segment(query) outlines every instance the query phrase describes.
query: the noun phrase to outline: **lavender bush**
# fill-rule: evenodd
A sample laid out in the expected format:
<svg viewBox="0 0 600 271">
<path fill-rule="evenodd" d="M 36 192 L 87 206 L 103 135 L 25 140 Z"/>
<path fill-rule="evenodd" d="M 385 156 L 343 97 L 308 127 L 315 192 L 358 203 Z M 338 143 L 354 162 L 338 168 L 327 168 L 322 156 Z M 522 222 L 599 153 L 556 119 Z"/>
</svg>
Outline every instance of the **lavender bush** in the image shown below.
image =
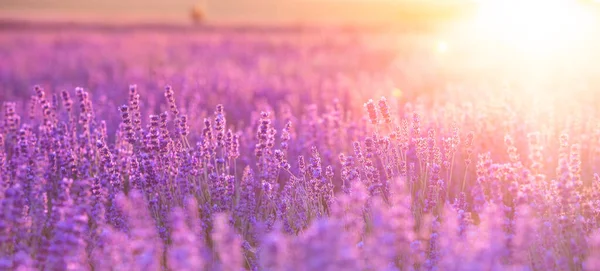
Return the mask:
<svg viewBox="0 0 600 271">
<path fill-rule="evenodd" d="M 0 67 L 3 114 L 0 123 L 0 270 L 600 270 L 600 126 L 593 92 L 566 99 L 563 92 L 548 93 L 541 102 L 535 94 L 493 87 L 477 95 L 469 88 L 443 88 L 441 76 L 419 75 L 435 82 L 430 86 L 397 75 L 409 69 L 429 69 L 425 64 L 412 64 L 387 50 L 367 46 L 391 41 L 383 35 L 367 43 L 373 36 L 352 33 L 324 41 L 313 33 L 204 33 L 196 38 L 174 33 L 167 39 L 144 32 L 100 34 L 71 32 L 71 36 L 5 33 L 1 45 L 9 51 Z M 437 93 L 392 91 L 397 83 L 416 90 L 435 88 Z"/>
</svg>

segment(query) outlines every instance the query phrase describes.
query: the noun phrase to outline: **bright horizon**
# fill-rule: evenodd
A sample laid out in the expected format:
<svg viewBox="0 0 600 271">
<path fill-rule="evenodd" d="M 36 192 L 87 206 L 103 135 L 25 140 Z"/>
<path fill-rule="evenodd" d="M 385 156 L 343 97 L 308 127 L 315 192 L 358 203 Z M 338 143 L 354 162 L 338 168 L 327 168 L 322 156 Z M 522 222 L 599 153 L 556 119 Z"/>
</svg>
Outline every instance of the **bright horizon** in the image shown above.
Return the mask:
<svg viewBox="0 0 600 271">
<path fill-rule="evenodd" d="M 207 20 L 211 22 L 256 22 L 260 23 L 331 22 L 385 22 L 396 21 L 404 19 L 412 21 L 434 17 L 438 19 L 456 13 L 472 4 L 473 0 L 439 0 L 435 1 L 393 0 L 288 0 L 279 1 L 259 0 L 176 0 L 172 1 L 154 0 L 132 0 L 128 1 L 106 0 L 89 0 L 85 2 L 73 0 L 64 0 L 59 2 L 48 0 L 5 0 L 0 3 L 0 18 L 79 20 L 99 20 L 108 22 L 119 21 L 133 21 L 186 22 L 190 20 L 191 9 L 196 5 L 202 5 L 206 11 Z"/>
</svg>

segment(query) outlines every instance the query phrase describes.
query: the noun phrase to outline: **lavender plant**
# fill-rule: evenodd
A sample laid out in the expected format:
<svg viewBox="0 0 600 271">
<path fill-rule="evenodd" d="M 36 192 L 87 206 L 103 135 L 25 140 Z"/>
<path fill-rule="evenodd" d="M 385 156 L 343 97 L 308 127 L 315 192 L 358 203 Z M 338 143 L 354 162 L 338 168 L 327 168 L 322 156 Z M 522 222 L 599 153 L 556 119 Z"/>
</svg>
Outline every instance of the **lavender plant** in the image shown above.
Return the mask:
<svg viewBox="0 0 600 271">
<path fill-rule="evenodd" d="M 92 62 L 92 67 L 80 69 L 77 57 L 67 56 L 57 73 L 75 75 L 73 82 L 45 80 L 42 72 L 31 72 L 29 80 L 42 81 L 40 86 L 2 85 L 4 113 L 0 122 L 0 270 L 596 270 L 600 269 L 600 181 L 598 164 L 600 145 L 597 110 L 591 101 L 581 100 L 548 108 L 572 114 L 552 114 L 537 123 L 546 107 L 528 111 L 523 98 L 492 92 L 472 100 L 469 90 L 446 90 L 437 97 L 376 97 L 380 92 L 348 91 L 348 87 L 382 89 L 389 88 L 375 74 L 362 79 L 349 74 L 354 71 L 394 74 L 393 68 L 384 69 L 359 57 L 345 60 L 331 55 L 336 45 L 323 45 L 311 37 L 290 51 L 277 47 L 278 40 L 262 43 L 252 36 L 232 36 L 248 45 L 248 49 L 206 37 L 199 41 L 177 37 L 190 47 L 174 58 L 198 56 L 199 61 L 174 62 L 160 68 L 165 78 L 148 78 L 122 68 L 118 61 Z M 111 41 L 89 37 L 90 45 L 64 45 L 76 55 L 99 61 L 90 51 L 98 43 L 102 54 Z M 125 57 L 133 71 L 139 60 L 152 69 L 150 61 L 134 55 Z M 218 58 L 197 50 L 212 50 L 218 42 L 227 53 Z M 175 50 L 184 46 L 142 37 L 160 47 Z M 302 64 L 296 62 L 314 48 L 318 55 Z M 36 53 L 51 59 L 65 48 Z M 105 64 L 103 78 L 94 78 L 98 63 Z M 264 59 L 255 63 L 251 55 L 257 52 L 265 53 Z M 59 45 L 60 39 L 33 37 Z"/>
</svg>

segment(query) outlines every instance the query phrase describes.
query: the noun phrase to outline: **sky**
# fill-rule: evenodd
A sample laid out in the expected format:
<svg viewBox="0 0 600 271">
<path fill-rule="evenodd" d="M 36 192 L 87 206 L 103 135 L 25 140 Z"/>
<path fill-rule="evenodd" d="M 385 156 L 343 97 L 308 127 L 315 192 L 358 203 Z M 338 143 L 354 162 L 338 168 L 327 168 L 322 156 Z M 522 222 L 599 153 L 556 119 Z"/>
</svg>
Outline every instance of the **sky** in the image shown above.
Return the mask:
<svg viewBox="0 0 600 271">
<path fill-rule="evenodd" d="M 202 5 L 206 11 L 207 19 L 213 22 L 240 22 L 273 23 L 284 22 L 288 23 L 305 22 L 381 22 L 391 21 L 406 17 L 423 17 L 423 13 L 429 16 L 442 17 L 438 14 L 452 12 L 453 8 L 469 2 L 469 0 L 0 0 L 0 17 L 15 17 L 23 19 L 61 18 L 65 20 L 95 20 L 118 21 L 126 20 L 137 21 L 175 21 L 180 22 L 189 21 L 191 8 L 197 5 Z"/>
</svg>

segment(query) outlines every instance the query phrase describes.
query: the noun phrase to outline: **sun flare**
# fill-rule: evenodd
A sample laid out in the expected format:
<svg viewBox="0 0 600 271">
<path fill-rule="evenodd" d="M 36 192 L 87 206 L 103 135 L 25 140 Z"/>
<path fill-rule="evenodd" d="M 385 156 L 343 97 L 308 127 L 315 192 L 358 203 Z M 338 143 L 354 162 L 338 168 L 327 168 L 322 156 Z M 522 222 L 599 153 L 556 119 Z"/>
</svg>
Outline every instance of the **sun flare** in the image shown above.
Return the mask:
<svg viewBox="0 0 600 271">
<path fill-rule="evenodd" d="M 572 45 L 579 43 L 586 37 L 588 32 L 594 25 L 593 16 L 581 2 L 572 0 L 483 0 L 478 1 L 479 7 L 477 19 L 477 26 L 484 36 L 505 45 L 522 50 L 541 52 L 550 52 L 554 53 L 558 50 L 572 49 Z"/>
</svg>

